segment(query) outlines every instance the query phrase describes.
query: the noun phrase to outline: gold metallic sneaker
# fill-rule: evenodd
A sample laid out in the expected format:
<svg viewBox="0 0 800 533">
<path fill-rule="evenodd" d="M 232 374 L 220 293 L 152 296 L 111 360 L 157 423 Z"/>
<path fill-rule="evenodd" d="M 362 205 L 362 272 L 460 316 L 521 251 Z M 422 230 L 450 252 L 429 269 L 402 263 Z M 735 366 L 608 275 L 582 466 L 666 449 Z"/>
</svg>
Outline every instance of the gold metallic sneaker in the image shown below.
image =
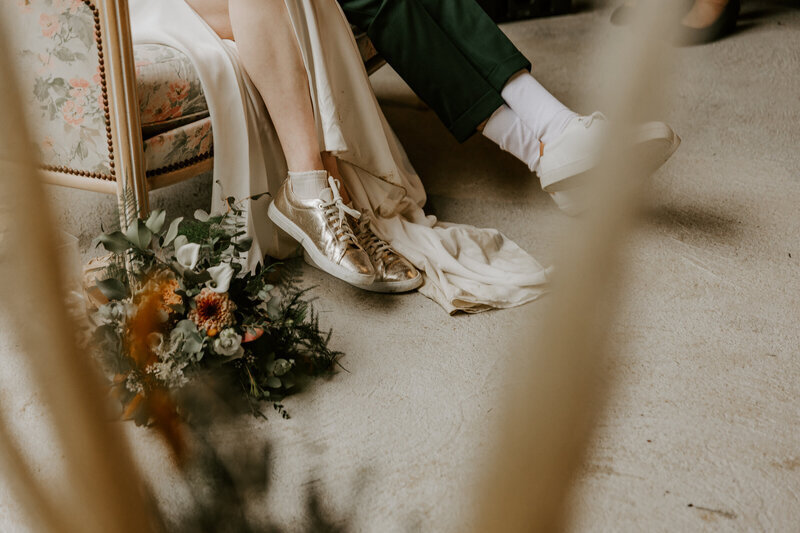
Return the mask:
<svg viewBox="0 0 800 533">
<path fill-rule="evenodd" d="M 357 285 L 358 287 L 369 291 L 387 293 L 396 293 L 410 291 L 419 287 L 423 282 L 422 274 L 406 259 L 395 251 L 390 245 L 373 233 L 370 227 L 370 221 L 367 215 L 362 214 L 358 221 L 351 221 L 355 231 L 356 237 L 363 249 L 367 250 L 375 272 L 375 280 L 369 284 Z"/>
<path fill-rule="evenodd" d="M 359 219 L 360 213 L 344 204 L 340 195 L 337 181 L 329 176 L 328 181 L 330 187 L 322 191 L 319 198 L 310 200 L 300 199 L 293 193 L 288 178 L 282 185 L 268 209 L 268 216 L 273 222 L 300 243 L 304 249 L 307 262 L 316 267 L 346 282 L 359 287 L 372 283 L 375 277 L 375 273 L 368 255 L 357 241 L 347 215 Z"/>
</svg>

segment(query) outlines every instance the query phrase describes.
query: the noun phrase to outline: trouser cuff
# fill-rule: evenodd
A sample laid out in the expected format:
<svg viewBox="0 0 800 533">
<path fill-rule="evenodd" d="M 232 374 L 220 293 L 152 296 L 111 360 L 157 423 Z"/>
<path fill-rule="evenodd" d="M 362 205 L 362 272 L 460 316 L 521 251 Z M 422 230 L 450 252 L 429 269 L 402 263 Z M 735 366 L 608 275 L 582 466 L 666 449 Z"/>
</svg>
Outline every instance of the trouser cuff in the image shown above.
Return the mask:
<svg viewBox="0 0 800 533">
<path fill-rule="evenodd" d="M 492 70 L 487 77 L 488 82 L 499 94 L 512 75 L 524 69 L 530 71 L 532 66 L 530 61 L 520 53 L 517 53 L 499 63 Z"/>
<path fill-rule="evenodd" d="M 504 102 L 502 98 L 498 92 L 491 91 L 486 93 L 469 109 L 452 123 L 448 125 L 448 129 L 458 142 L 463 142 L 469 138 L 476 130 L 478 126 L 492 115 Z"/>
</svg>

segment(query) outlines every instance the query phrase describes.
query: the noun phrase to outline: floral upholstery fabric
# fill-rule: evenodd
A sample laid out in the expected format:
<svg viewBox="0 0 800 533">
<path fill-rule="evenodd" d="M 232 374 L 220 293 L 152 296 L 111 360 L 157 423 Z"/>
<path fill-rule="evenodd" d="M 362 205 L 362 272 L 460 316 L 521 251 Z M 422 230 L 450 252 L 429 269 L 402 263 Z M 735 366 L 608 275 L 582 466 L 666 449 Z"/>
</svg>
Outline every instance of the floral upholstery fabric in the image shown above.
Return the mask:
<svg viewBox="0 0 800 533">
<path fill-rule="evenodd" d="M 137 86 L 137 94 L 140 105 L 141 121 L 145 138 L 208 116 L 208 110 L 201 83 L 191 62 L 183 53 L 169 46 L 153 44 L 134 45 L 134 52 Z"/>
<path fill-rule="evenodd" d="M 140 103 L 141 121 L 145 138 L 208 116 L 208 109 L 200 80 L 190 60 L 182 52 L 169 46 L 154 44 L 143 44 L 134 46 L 138 98 Z M 377 52 L 364 32 L 355 35 L 361 57 L 365 62 L 377 56 Z"/>
<path fill-rule="evenodd" d="M 101 60 L 103 52 L 98 36 L 99 14 L 93 0 L 3 0 L 9 20 L 7 40 L 16 56 L 17 71 L 33 140 L 40 161 L 49 169 L 103 179 L 114 179 L 110 142 L 110 133 L 105 74 Z M 148 173 L 162 171 L 193 159 L 207 157 L 212 151 L 211 125 L 203 89 L 194 67 L 184 54 L 168 46 L 147 44 L 134 46 L 137 86 Z M 358 34 L 357 41 L 364 62 L 377 55 L 365 34 Z"/>
<path fill-rule="evenodd" d="M 17 11 L 8 17 L 14 23 L 5 25 L 9 33 L 7 40 L 17 57 L 17 68 L 28 121 L 39 158 L 46 165 L 52 167 L 65 167 L 110 178 L 111 174 L 104 94 L 95 25 L 95 11 L 89 0 L 4 0 L 4 6 Z"/>
<path fill-rule="evenodd" d="M 205 118 L 164 132 L 145 140 L 144 147 L 146 166 L 148 173 L 164 172 L 175 168 L 182 163 L 192 160 L 196 161 L 208 157 L 212 154 L 213 138 L 211 128 L 211 118 Z"/>
</svg>

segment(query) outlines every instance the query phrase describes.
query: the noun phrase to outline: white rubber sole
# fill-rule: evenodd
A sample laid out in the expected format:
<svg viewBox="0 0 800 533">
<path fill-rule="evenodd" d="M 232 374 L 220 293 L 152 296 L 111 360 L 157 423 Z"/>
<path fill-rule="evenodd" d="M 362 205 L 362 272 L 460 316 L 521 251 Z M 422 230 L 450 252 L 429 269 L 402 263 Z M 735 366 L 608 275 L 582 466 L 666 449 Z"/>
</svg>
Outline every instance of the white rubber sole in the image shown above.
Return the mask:
<svg viewBox="0 0 800 533">
<path fill-rule="evenodd" d="M 298 226 L 275 207 L 274 203 L 270 203 L 268 210 L 268 217 L 279 227 L 300 243 L 304 250 L 304 255 L 313 258 L 313 266 L 339 279 L 357 287 L 366 284 L 371 284 L 374 280 L 374 274 L 370 275 L 365 275 L 353 272 L 327 259 L 315 246 L 312 239 Z"/>
<path fill-rule="evenodd" d="M 412 291 L 420 287 L 423 282 L 423 276 L 419 272 L 416 277 L 409 280 L 401 281 L 380 281 L 376 280 L 369 283 L 360 284 L 356 283 L 352 283 L 353 286 L 370 292 L 387 293 L 400 293 Z M 320 268 L 309 254 L 304 252 L 304 259 L 310 265 L 316 268 Z"/>
<path fill-rule="evenodd" d="M 588 207 L 585 203 L 582 203 L 573 198 L 571 191 L 558 191 L 550 193 L 551 197 L 558 207 L 560 209 L 569 216 L 578 216 L 587 211 Z"/>
<path fill-rule="evenodd" d="M 576 189 L 557 190 L 549 193 L 558 207 L 569 216 L 578 216 L 587 211 L 590 205 L 589 201 Z M 681 138 L 677 135 L 667 126 L 667 127 L 672 134 L 671 138 L 665 137 L 660 137 L 666 142 L 670 142 L 659 152 L 655 153 L 649 163 L 645 165 L 647 172 L 652 173 L 662 166 L 674 153 L 681 144 Z M 643 142 L 651 142 L 659 139 L 657 138 Z"/>
<path fill-rule="evenodd" d="M 643 165 L 650 172 L 654 171 L 666 162 L 680 145 L 681 139 L 668 125 L 662 122 L 651 122 L 638 126 L 636 134 L 635 145 L 642 147 L 650 143 L 657 143 L 664 145 L 658 149 L 652 149 L 652 154 L 647 156 L 648 162 Z M 575 185 L 570 183 L 597 166 L 600 162 L 600 155 L 592 155 L 546 171 L 541 168 L 542 164 L 541 160 L 538 174 L 543 190 L 553 193 L 571 188 Z"/>
</svg>

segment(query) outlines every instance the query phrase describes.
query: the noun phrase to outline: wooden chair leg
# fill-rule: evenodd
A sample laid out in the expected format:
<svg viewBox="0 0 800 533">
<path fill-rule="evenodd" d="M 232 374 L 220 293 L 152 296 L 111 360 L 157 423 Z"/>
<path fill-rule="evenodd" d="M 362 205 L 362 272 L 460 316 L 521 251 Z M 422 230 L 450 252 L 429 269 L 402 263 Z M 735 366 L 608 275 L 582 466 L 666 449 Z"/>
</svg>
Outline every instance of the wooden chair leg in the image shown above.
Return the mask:
<svg viewBox="0 0 800 533">
<path fill-rule="evenodd" d="M 135 66 L 127 0 L 100 0 L 104 7 L 100 11 L 104 34 L 108 44 L 106 62 L 108 70 L 109 98 L 113 146 L 116 157 L 112 163 L 117 183 L 117 191 L 120 209 L 120 222 L 123 229 L 138 217 L 146 217 L 149 211 L 146 172 L 143 150 L 143 143 L 135 78 Z"/>
</svg>

